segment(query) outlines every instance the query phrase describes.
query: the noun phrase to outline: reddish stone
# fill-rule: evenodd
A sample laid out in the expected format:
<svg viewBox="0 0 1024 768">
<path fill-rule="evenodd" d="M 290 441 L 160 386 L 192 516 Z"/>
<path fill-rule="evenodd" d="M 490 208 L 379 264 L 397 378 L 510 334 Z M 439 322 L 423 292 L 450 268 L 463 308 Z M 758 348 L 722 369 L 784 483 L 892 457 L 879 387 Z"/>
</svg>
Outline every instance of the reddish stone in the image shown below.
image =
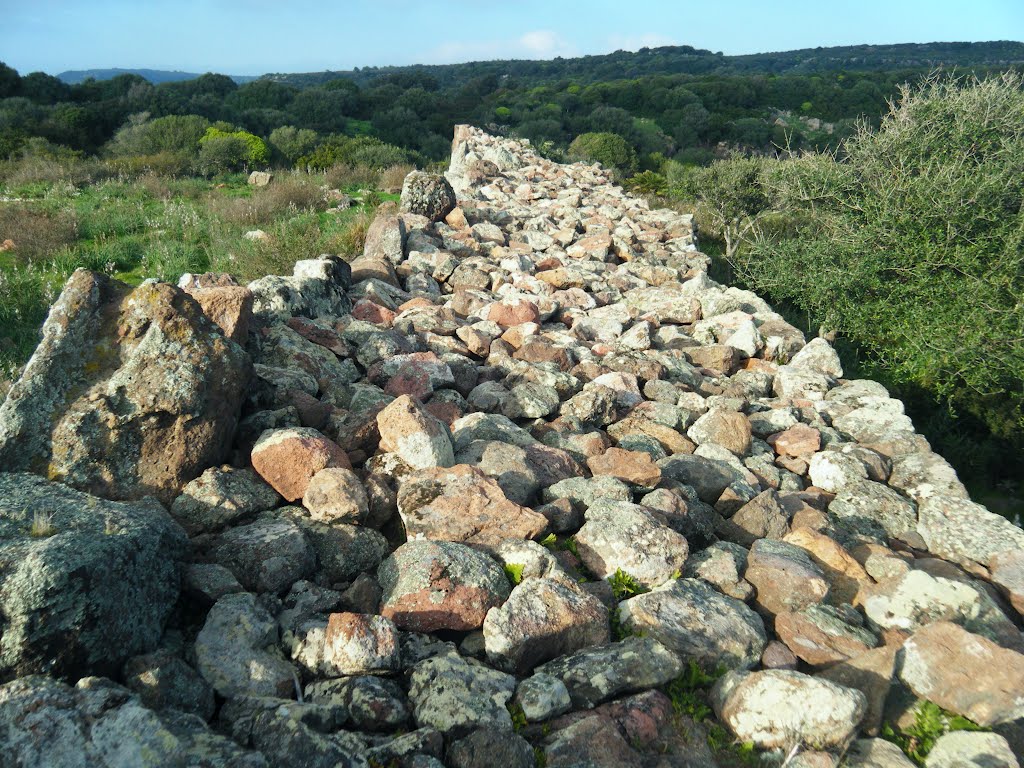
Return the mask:
<svg viewBox="0 0 1024 768">
<path fill-rule="evenodd" d="M 287 326 L 309 341 L 327 349 L 339 356 L 348 357 L 348 348 L 345 342 L 335 330 L 322 327 L 305 318 L 293 317 L 287 320 Z"/>
<path fill-rule="evenodd" d="M 498 483 L 475 468 L 465 464 L 447 468 L 424 469 L 405 478 L 398 493 L 398 507 L 409 538 L 423 538 L 494 547 L 506 538 L 529 539 L 539 536 L 547 528 L 547 519 L 542 515 L 507 499 Z"/>
<path fill-rule="evenodd" d="M 782 456 L 803 457 L 809 457 L 819 450 L 821 446 L 821 436 L 819 431 L 803 423 L 800 423 L 784 431 L 767 437 L 767 442 L 775 448 L 776 453 Z"/>
<path fill-rule="evenodd" d="M 540 314 L 538 307 L 534 302 L 522 297 L 508 297 L 500 301 L 489 305 L 486 318 L 504 328 L 508 328 L 523 323 L 538 321 Z"/>
<path fill-rule="evenodd" d="M 656 486 L 661 478 L 661 470 L 648 453 L 641 451 L 632 451 L 616 448 L 611 448 L 602 455 L 591 457 L 586 461 L 592 473 L 596 476 L 605 475 L 648 488 Z"/>
<path fill-rule="evenodd" d="M 709 346 L 690 347 L 684 351 L 693 365 L 719 373 L 730 375 L 735 371 L 740 361 L 740 351 L 728 345 L 707 345 Z"/>
<path fill-rule="evenodd" d="M 198 302 L 204 315 L 219 327 L 226 337 L 239 344 L 245 345 L 252 319 L 253 295 L 249 289 L 239 286 L 224 285 L 198 288 L 187 287 L 183 289 Z"/>
<path fill-rule="evenodd" d="M 362 299 L 357 302 L 353 308 L 351 316 L 356 319 L 380 325 L 391 326 L 397 314 L 391 310 L 368 300 Z"/>
<path fill-rule="evenodd" d="M 514 359 L 521 360 L 532 363 L 553 362 L 563 371 L 569 371 L 573 366 L 573 361 L 566 349 L 537 338 L 527 338 L 513 355 Z"/>
<path fill-rule="evenodd" d="M 429 299 L 422 297 L 415 297 L 405 302 L 398 307 L 398 313 L 400 314 L 410 309 L 427 308 L 434 308 L 436 305 Z"/>
<path fill-rule="evenodd" d="M 327 467 L 351 468 L 348 457 L 341 447 L 316 430 L 308 428 L 289 428 L 277 430 L 269 430 L 263 433 L 252 450 L 251 459 L 253 467 L 285 500 L 292 502 L 302 498 L 314 474 Z"/>
</svg>

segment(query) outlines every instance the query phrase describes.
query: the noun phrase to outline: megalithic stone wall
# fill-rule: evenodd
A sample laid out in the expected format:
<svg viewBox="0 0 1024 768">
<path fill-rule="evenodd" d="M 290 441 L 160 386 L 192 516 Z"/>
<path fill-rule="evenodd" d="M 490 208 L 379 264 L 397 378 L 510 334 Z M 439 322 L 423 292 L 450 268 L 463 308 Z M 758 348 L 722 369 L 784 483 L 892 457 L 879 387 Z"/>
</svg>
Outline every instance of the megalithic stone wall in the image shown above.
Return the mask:
<svg viewBox="0 0 1024 768">
<path fill-rule="evenodd" d="M 152 503 L 115 506 L 25 474 L 0 475 L 0 620 L 16 617 L 17 634 L 0 622 L 1 674 L 0 729 L 16 760 L 63 754 L 100 755 L 110 744 L 239 765 L 513 765 L 688 766 L 735 764 L 731 739 L 798 765 L 912 766 L 895 745 L 877 738 L 884 723 L 909 727 L 920 698 L 995 730 L 942 736 L 934 748 L 942 760 L 1017 765 L 1024 711 L 1024 531 L 970 500 L 950 465 L 932 451 L 896 401 L 877 382 L 847 379 L 830 344 L 806 338 L 757 295 L 711 281 L 691 219 L 627 195 L 597 166 L 555 164 L 523 143 L 458 125 L 447 175 L 410 174 L 398 208 L 380 210 L 357 259 L 323 256 L 298 263 L 291 277 L 267 277 L 241 288 L 222 275 L 185 276 L 181 285 L 195 300 L 152 285 L 179 306 L 210 349 L 235 353 L 195 308 L 244 345 L 253 362 L 235 436 L 222 466 L 213 456 L 161 485 L 170 514 L 192 541 L 189 555 Z M 87 632 L 90 615 L 64 612 L 59 623 L 46 622 L 63 584 L 76 584 L 75 603 L 92 604 L 119 571 L 106 569 L 100 587 L 60 570 L 78 540 L 136 565 L 135 540 L 120 534 L 119 516 L 167 527 L 156 609 L 147 612 L 145 633 Z M 63 402 L 79 414 L 85 393 L 61 383 L 47 401 L 45 367 L 35 363 L 15 390 L 46 402 L 60 425 Z M 24 439 L 10 401 L 0 411 L 0 449 L 33 470 L 46 439 Z M 51 349 L 62 328 L 88 328 L 91 316 L 60 322 L 87 279 L 79 275 L 49 320 Z M 118 597 L 138 615 L 146 581 L 129 569 Z M 172 613 L 168 561 L 183 560 L 182 598 Z M 31 581 L 32 566 L 8 567 L 14 561 L 46 565 L 31 601 L 12 594 Z M 123 668 L 95 661 L 103 641 L 119 644 Z M 122 498 L 121 472 L 86 490 Z M 78 652 L 47 668 L 47 654 L 66 637 Z M 139 406 L 140 394 L 119 401 L 97 382 L 98 402 Z M 82 513 L 45 519 L 46 504 L 59 502 Z M 90 509 L 108 510 L 108 529 L 87 523 Z M 88 455 L 103 458 L 103 445 L 82 432 Z M 213 424 L 234 423 L 228 405 L 213 410 Z M 50 743 L 38 736 L 40 718 L 54 724 Z M 705 685 L 690 665 L 721 676 Z"/>
</svg>

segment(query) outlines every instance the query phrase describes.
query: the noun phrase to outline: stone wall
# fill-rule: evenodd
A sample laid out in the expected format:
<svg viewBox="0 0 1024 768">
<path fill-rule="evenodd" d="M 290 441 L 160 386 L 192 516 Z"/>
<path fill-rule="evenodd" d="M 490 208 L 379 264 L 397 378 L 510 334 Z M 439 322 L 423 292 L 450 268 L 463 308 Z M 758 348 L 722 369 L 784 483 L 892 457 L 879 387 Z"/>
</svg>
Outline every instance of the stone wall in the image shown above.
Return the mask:
<svg viewBox="0 0 1024 768">
<path fill-rule="evenodd" d="M 711 281 L 691 219 L 626 195 L 599 166 L 559 165 L 538 157 L 527 145 L 458 126 L 447 176 L 411 173 L 398 208 L 381 209 L 358 259 L 323 257 L 297 263 L 293 274 L 238 286 L 223 275 L 184 276 L 178 288 L 149 283 L 135 292 L 77 272 L 47 322 L 44 343 L 0 412 L 0 453 L 8 466 L 48 475 L 0 474 L 0 677 L 0 736 L 21 761 L 63 765 L 72 753 L 103 760 L 111 745 L 236 765 L 534 766 L 707 766 L 736 764 L 734 740 L 787 765 L 911 766 L 880 734 L 882 722 L 909 726 L 922 699 L 996 730 L 942 737 L 927 765 L 1017 765 L 1024 705 L 1024 532 L 970 500 L 952 468 L 915 431 L 901 404 L 875 382 L 847 379 L 829 342 L 807 339 L 756 295 Z M 114 588 L 119 602 L 144 630 L 125 633 L 107 609 Z M 140 546 L 157 568 L 138 572 Z M 81 346 L 99 362 L 91 367 L 73 354 Z M 102 567 L 105 551 L 125 568 Z"/>
</svg>

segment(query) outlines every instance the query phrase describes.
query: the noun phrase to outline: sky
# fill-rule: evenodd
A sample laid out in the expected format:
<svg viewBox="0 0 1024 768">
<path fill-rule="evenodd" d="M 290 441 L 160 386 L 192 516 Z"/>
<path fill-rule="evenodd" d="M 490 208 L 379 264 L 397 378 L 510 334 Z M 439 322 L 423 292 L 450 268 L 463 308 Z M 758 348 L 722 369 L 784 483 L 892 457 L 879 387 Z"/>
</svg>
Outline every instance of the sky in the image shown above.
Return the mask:
<svg viewBox="0 0 1024 768">
<path fill-rule="evenodd" d="M 147 68 L 244 75 L 350 69 L 363 66 L 448 63 L 505 58 L 551 59 L 667 45 L 686 45 L 733 54 L 852 44 L 949 41 L 1024 40 L 1024 0 L 858 0 L 856 4 L 813 0 L 303 0 L 0 0 L 0 60 L 24 74 L 95 68 Z"/>
</svg>

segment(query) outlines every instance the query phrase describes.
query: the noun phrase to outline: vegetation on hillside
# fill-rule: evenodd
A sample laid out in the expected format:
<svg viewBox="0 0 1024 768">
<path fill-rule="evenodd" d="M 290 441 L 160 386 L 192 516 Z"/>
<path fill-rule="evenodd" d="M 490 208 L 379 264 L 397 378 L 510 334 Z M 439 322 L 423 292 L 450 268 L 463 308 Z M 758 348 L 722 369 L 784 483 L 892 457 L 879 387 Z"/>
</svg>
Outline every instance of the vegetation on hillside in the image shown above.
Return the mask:
<svg viewBox="0 0 1024 768">
<path fill-rule="evenodd" d="M 726 240 L 726 257 L 739 279 L 770 299 L 799 310 L 818 324 L 840 335 L 853 368 L 889 383 L 913 405 L 928 401 L 943 405 L 938 448 L 971 467 L 973 477 L 1021 476 L 1024 439 L 1024 161 L 1024 83 L 1018 74 L 965 82 L 936 77 L 915 88 L 905 87 L 877 131 L 864 126 L 843 146 L 841 154 L 809 153 L 780 160 L 736 158 L 675 176 L 674 193 L 697 201 L 709 226 Z M 971 439 L 971 430 L 991 437 L 981 442 Z"/>
<path fill-rule="evenodd" d="M 9 366 L 24 358 L 55 286 L 78 264 L 137 277 L 208 268 L 225 269 L 227 256 L 245 248 L 241 263 L 287 271 L 286 261 L 326 249 L 344 217 L 325 220 L 324 203 L 302 191 L 330 185 L 331 174 L 375 178 L 388 167 L 424 165 L 447 158 L 454 124 L 464 122 L 530 139 L 548 157 L 605 163 L 628 188 L 640 194 L 669 195 L 697 205 L 704 230 L 718 236 L 735 277 L 804 319 L 805 328 L 836 331 L 850 370 L 881 379 L 907 401 L 920 428 L 970 476 L 998 478 L 1024 473 L 1022 404 L 1021 217 L 1022 142 L 1021 79 L 1011 69 L 1024 60 L 1024 43 L 868 46 L 731 57 L 681 46 L 549 62 L 487 62 L 441 67 L 388 68 L 304 78 L 266 78 L 242 84 L 221 74 L 153 85 L 134 74 L 70 85 L 40 72 L 23 76 L 0 63 L 0 196 L 0 237 L 16 247 L 0 253 L 1 356 Z M 252 193 L 231 175 L 258 167 L 294 169 L 286 183 Z M 238 243 L 244 225 L 227 208 L 249 200 L 244 228 L 266 229 L 283 248 Z M 921 89 L 909 88 L 938 63 L 962 66 L 958 80 L 933 78 Z M 263 264 L 260 249 L 274 250 L 282 264 Z M 296 195 L 284 209 L 270 201 Z M 996 67 L 1012 71 L 1001 78 L 989 73 Z M 968 86 L 971 71 L 984 77 Z"/>
</svg>

